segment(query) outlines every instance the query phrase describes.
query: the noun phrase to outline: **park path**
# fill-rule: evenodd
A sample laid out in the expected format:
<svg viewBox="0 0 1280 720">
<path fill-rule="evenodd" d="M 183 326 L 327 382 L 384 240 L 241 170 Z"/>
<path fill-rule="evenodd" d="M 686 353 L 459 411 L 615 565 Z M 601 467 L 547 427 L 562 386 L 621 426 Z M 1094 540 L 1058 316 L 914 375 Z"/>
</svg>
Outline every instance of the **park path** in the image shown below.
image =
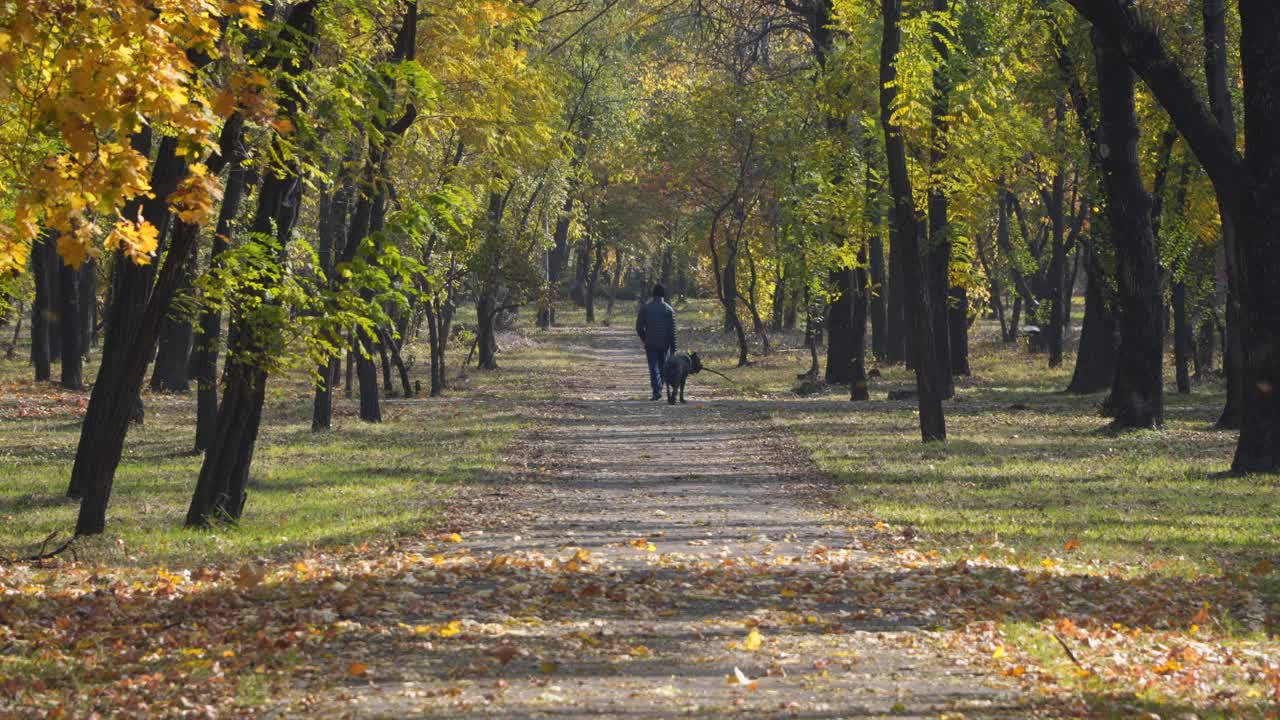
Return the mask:
<svg viewBox="0 0 1280 720">
<path fill-rule="evenodd" d="M 360 647 L 373 669 L 338 711 L 361 716 L 519 717 L 524 718 L 776 717 L 831 718 L 861 717 L 1020 716 L 1026 708 L 958 654 L 939 648 L 946 634 L 930 632 L 930 619 L 916 612 L 928 598 L 911 598 L 898 610 L 867 586 L 876 572 L 893 572 L 821 507 L 822 485 L 801 451 L 751 403 L 718 397 L 695 375 L 684 406 L 649 401 L 642 358 L 628 332 L 605 328 L 575 334 L 590 359 L 563 383 L 563 399 L 538 405 L 539 429 L 521 443 L 513 460 L 526 469 L 523 480 L 486 491 L 500 517 L 497 524 L 475 529 L 458 520 L 459 535 L 436 537 L 421 549 L 431 569 L 416 573 L 410 592 L 398 600 L 409 636 Z"/>
</svg>

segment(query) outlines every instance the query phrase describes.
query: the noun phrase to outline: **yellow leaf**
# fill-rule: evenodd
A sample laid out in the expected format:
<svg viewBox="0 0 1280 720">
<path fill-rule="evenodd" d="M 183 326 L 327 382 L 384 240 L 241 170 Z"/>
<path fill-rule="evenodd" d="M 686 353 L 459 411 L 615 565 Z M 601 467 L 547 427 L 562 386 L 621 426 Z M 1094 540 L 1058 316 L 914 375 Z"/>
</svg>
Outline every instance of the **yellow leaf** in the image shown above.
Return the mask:
<svg viewBox="0 0 1280 720">
<path fill-rule="evenodd" d="M 459 543 L 463 542 L 462 536 L 456 532 L 451 533 L 446 533 L 438 535 L 436 539 L 441 542 L 454 543 Z"/>
<path fill-rule="evenodd" d="M 647 539 L 645 538 L 638 538 L 628 542 L 634 548 L 649 552 L 656 552 L 656 546 Z"/>
<path fill-rule="evenodd" d="M 748 651 L 756 651 L 761 648 L 763 640 L 761 633 L 757 629 L 753 628 L 748 634 L 743 643 L 743 648 Z"/>
<path fill-rule="evenodd" d="M 992 659 L 1001 659 L 1006 657 L 1006 651 L 1004 645 L 997 645 L 992 653 Z"/>
<path fill-rule="evenodd" d="M 440 629 L 437 634 L 442 638 L 446 638 L 455 636 L 461 633 L 462 629 L 462 622 L 459 620 L 454 620 L 449 623 Z"/>
</svg>

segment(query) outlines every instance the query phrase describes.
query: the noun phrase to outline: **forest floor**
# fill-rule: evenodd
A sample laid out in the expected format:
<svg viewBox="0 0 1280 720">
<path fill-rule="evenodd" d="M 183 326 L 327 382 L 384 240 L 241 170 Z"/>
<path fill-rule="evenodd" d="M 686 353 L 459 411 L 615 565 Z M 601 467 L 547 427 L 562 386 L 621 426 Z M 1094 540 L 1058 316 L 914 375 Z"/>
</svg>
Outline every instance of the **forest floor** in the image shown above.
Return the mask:
<svg viewBox="0 0 1280 720">
<path fill-rule="evenodd" d="M 788 390 L 808 357 L 791 348 L 735 372 L 719 334 L 693 329 L 680 339 L 735 379 L 695 376 L 686 406 L 649 401 L 642 356 L 627 329 L 569 327 L 505 338 L 501 370 L 458 379 L 448 400 L 387 400 L 383 426 L 361 427 L 342 400 L 332 437 L 313 437 L 305 427 L 306 383 L 284 383 L 270 417 L 245 523 L 211 534 L 185 533 L 176 525 L 196 462 L 156 429 L 131 440 L 110 536 L 83 548 L 78 562 L 0 563 L 0 717 L 82 717 L 96 711 L 126 716 L 533 717 L 1275 717 L 1280 703 L 1280 644 L 1277 640 L 1275 485 L 1208 474 L 1230 439 L 1202 428 L 1215 397 L 1172 398 L 1166 430 L 1118 437 L 1098 433 L 1087 403 L 1044 392 L 1059 380 L 1012 356 L 981 363 L 949 410 L 955 438 L 942 448 L 921 448 L 909 404 L 876 399 L 854 411 L 836 394 L 799 398 Z M 0 402 L 1 539 L 36 539 L 68 523 L 75 509 L 58 500 L 78 403 L 19 384 L 15 401 Z M 150 398 L 152 428 L 187 427 L 186 401 Z M 905 384 L 906 374 L 886 367 L 873 393 Z"/>
</svg>

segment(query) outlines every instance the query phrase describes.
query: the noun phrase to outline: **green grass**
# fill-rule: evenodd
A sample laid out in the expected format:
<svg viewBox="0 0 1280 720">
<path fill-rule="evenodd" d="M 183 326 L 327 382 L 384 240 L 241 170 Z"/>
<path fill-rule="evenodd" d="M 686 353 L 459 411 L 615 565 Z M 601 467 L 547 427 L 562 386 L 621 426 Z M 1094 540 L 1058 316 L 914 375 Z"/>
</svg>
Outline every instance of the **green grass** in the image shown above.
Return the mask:
<svg viewBox="0 0 1280 720">
<path fill-rule="evenodd" d="M 852 404 L 841 387 L 813 398 L 798 398 L 793 392 L 797 373 L 809 368 L 808 353 L 791 345 L 742 369 L 725 371 L 751 393 L 765 393 L 781 402 L 761 405 L 780 424 L 792 432 L 819 468 L 839 483 L 838 501 L 853 512 L 923 532 L 943 548 L 962 553 L 997 550 L 1026 563 L 1037 563 L 1047 554 L 1061 555 L 1068 540 L 1081 544 L 1069 556 L 1082 564 L 1092 561 L 1132 563 L 1169 572 L 1220 572 L 1245 569 L 1269 558 L 1280 564 L 1280 484 L 1275 477 L 1227 477 L 1236 434 L 1212 428 L 1223 399 L 1218 383 L 1205 383 L 1189 395 L 1167 394 L 1166 424 L 1161 430 L 1111 434 L 1096 408 L 1104 396 L 1072 396 L 1058 392 L 1069 382 L 1074 354 L 1062 368 L 1048 369 L 1045 357 L 999 342 L 990 322 L 975 327 L 972 351 L 973 376 L 959 380 L 957 398 L 946 403 L 949 443 L 925 447 L 920 441 L 915 403 L 886 401 L 887 390 L 914 388 L 914 375 L 902 367 L 880 367 L 881 377 L 870 379 L 872 401 Z M 718 309 L 701 302 L 683 312 L 690 338 L 702 342 L 713 366 L 737 359 L 732 340 L 718 332 Z M 734 385 L 710 376 L 726 391 Z"/>
<path fill-rule="evenodd" d="M 193 454 L 194 396 L 163 396 L 146 393 L 147 424 L 130 430 L 112 494 L 106 535 L 78 543 L 81 558 L 108 563 L 197 565 L 254 557 L 284 557 L 307 548 L 361 543 L 413 532 L 442 521 L 447 501 L 460 489 L 501 480 L 504 450 L 530 419 L 515 405 L 478 399 L 479 393 L 461 383 L 454 399 L 386 400 L 381 425 L 359 423 L 355 401 L 336 396 L 333 431 L 315 434 L 310 430 L 311 386 L 303 373 L 271 379 L 262 431 L 255 456 L 245 514 L 239 525 L 210 531 L 187 531 L 181 526 L 202 460 Z M 0 366 L 0 504 L 0 556 L 29 555 L 50 532 L 68 533 L 74 526 L 78 504 L 63 497 L 78 439 L 79 423 L 75 405 L 88 395 L 30 382 L 27 364 L 17 359 Z M 500 381 L 520 385 L 521 377 L 509 370 Z"/>
</svg>

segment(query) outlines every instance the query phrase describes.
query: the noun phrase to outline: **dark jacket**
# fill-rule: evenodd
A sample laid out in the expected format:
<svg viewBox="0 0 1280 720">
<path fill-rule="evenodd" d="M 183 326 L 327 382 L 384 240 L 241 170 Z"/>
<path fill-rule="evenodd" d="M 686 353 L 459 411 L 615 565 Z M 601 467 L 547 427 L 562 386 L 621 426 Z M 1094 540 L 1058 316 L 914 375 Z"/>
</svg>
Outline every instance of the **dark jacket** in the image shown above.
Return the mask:
<svg viewBox="0 0 1280 720">
<path fill-rule="evenodd" d="M 651 351 L 666 350 L 672 353 L 676 352 L 676 328 L 673 308 L 661 298 L 656 298 L 640 308 L 636 322 L 636 332 L 644 343 L 646 349 Z"/>
</svg>

